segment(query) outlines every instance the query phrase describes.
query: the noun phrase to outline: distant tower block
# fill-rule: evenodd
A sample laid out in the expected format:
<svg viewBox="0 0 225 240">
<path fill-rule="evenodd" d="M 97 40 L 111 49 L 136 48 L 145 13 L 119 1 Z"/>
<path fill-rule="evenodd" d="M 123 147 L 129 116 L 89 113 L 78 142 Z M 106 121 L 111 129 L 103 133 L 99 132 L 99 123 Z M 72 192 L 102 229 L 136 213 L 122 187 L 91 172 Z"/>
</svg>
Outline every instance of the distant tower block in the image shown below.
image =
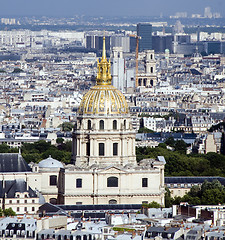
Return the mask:
<svg viewBox="0 0 225 240">
<path fill-rule="evenodd" d="M 156 86 L 157 82 L 156 66 L 155 55 L 154 50 L 146 50 L 145 53 L 144 65 L 145 71 L 144 73 L 140 73 L 138 76 L 138 86 L 152 87 Z"/>
<path fill-rule="evenodd" d="M 113 47 L 113 51 L 112 68 L 112 85 L 121 91 L 124 91 L 125 83 L 125 68 L 123 55 L 123 51 L 122 47 Z"/>
</svg>

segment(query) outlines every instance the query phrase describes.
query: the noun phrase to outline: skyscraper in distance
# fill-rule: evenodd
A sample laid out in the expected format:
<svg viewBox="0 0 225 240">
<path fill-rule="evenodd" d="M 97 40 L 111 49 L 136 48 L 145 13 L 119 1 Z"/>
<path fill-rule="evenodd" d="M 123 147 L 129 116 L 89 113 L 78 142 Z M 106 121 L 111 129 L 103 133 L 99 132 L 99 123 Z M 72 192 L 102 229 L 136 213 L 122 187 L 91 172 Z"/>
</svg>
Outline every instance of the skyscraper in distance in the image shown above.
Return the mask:
<svg viewBox="0 0 225 240">
<path fill-rule="evenodd" d="M 149 23 L 138 23 L 137 26 L 137 35 L 140 37 L 139 42 L 139 50 L 140 52 L 146 50 L 152 50 L 152 25 Z"/>
</svg>

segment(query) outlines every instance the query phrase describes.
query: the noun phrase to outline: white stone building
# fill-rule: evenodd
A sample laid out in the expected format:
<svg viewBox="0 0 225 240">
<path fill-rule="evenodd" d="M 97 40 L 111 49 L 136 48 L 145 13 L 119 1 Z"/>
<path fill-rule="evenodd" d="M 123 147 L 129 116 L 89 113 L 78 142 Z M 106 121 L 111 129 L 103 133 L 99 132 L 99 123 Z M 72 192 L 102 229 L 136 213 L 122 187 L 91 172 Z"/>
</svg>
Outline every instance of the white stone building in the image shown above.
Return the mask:
<svg viewBox="0 0 225 240">
<path fill-rule="evenodd" d="M 107 61 L 104 49 L 101 61 L 98 65 L 97 85 L 95 86 L 84 96 L 79 109 L 76 126 L 73 135 L 73 150 L 72 161 L 74 165 L 67 166 L 64 171 L 64 188 L 59 195 L 59 201 L 68 204 L 112 204 L 118 203 L 122 204 L 129 203 L 138 203 L 155 201 L 163 205 L 164 203 L 164 169 L 165 161 L 163 157 L 158 157 L 158 160 L 149 159 L 143 160 L 137 165 L 135 151 L 135 133 L 133 129 L 127 103 L 123 94 L 111 85 L 110 63 Z"/>
</svg>

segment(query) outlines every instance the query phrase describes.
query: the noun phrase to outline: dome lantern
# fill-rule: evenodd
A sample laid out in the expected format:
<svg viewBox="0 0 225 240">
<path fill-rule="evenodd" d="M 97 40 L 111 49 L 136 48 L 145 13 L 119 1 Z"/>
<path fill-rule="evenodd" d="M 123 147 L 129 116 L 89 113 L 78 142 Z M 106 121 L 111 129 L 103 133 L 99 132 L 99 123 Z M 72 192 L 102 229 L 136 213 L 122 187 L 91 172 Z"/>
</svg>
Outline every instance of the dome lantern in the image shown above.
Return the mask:
<svg viewBox="0 0 225 240">
<path fill-rule="evenodd" d="M 111 85 L 111 79 L 112 81 L 111 72 L 111 68 L 110 59 L 108 63 L 106 56 L 105 39 L 105 35 L 103 38 L 103 48 L 101 61 L 97 60 L 97 66 L 98 70 L 97 77 L 96 81 L 97 85 Z"/>
</svg>

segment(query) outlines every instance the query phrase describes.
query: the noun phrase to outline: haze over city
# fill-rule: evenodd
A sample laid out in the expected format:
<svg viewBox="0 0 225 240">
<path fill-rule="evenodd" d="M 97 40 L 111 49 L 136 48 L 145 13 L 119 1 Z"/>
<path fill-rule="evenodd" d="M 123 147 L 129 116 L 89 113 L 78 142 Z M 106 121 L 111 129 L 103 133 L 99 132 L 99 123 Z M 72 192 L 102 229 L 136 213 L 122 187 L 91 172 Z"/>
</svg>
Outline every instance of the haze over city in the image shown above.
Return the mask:
<svg viewBox="0 0 225 240">
<path fill-rule="evenodd" d="M 0 6 L 0 240 L 19 239 L 42 240 L 200 240 L 225 240 L 225 0 L 95 0 L 2 0 Z"/>
<path fill-rule="evenodd" d="M 0 14 L 3 16 L 29 16 L 33 15 L 38 16 L 56 16 L 60 17 L 65 16 L 81 15 L 81 14 L 93 16 L 154 16 L 158 16 L 162 13 L 164 17 L 170 15 L 178 11 L 185 11 L 189 14 L 194 13 L 203 13 L 205 7 L 210 6 L 214 12 L 219 11 L 223 16 L 225 12 L 225 2 L 222 0 L 191 0 L 187 1 L 181 0 L 160 0 L 156 1 L 150 0 L 142 0 L 138 1 L 134 0 L 125 0 L 121 1 L 119 0 L 109 1 L 99 0 L 95 1 L 89 0 L 84 1 L 64 0 L 41 0 L 37 1 L 23 0 L 10 0 L 6 1 L 1 2 Z"/>
</svg>

